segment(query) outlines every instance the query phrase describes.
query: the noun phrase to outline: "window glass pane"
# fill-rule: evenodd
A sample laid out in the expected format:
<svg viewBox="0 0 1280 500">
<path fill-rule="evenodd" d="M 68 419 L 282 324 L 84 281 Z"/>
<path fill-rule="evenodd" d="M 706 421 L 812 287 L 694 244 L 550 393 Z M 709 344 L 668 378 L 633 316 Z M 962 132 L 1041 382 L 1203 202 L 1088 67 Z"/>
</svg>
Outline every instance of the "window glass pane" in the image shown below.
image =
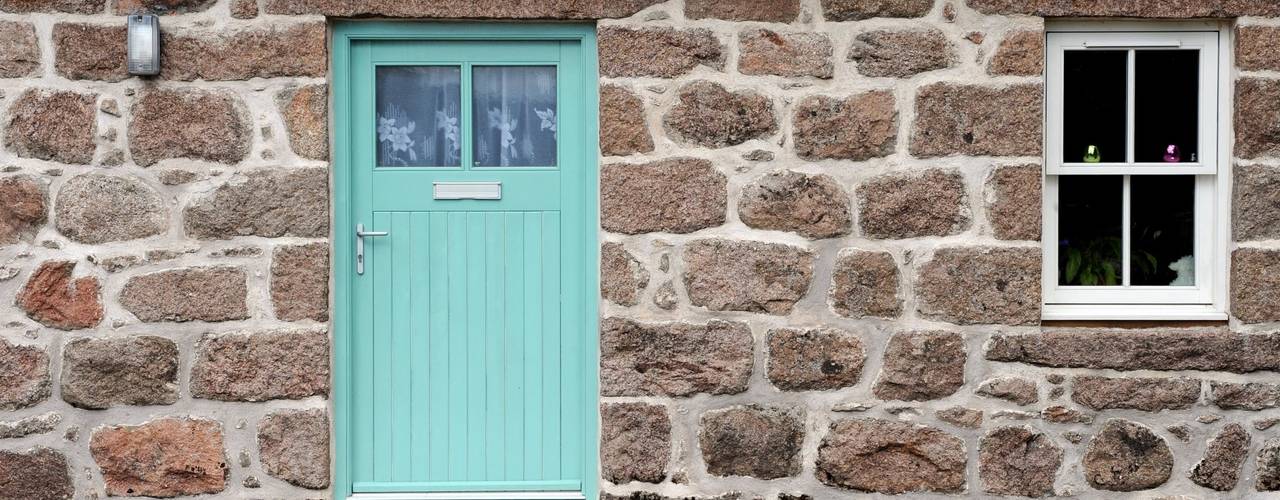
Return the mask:
<svg viewBox="0 0 1280 500">
<path fill-rule="evenodd" d="M 1126 161 L 1126 134 L 1127 50 L 1071 50 L 1064 53 L 1063 100 L 1063 162 L 1092 162 L 1096 161 L 1118 163 Z"/>
<path fill-rule="evenodd" d="M 1060 176 L 1059 185 L 1058 284 L 1066 286 L 1117 286 L 1122 284 L 1122 228 L 1123 176 Z"/>
<path fill-rule="evenodd" d="M 557 159 L 557 117 L 556 68 L 552 66 L 478 66 L 473 69 L 473 121 L 475 166 L 555 166 Z"/>
<path fill-rule="evenodd" d="M 1194 243 L 1195 177 L 1188 175 L 1134 175 L 1130 180 L 1131 200 L 1130 210 L 1131 232 L 1130 268 L 1132 285 L 1160 286 L 1175 285 L 1194 286 Z"/>
<path fill-rule="evenodd" d="M 1199 160 L 1197 127 L 1198 122 L 1199 50 L 1137 50 L 1135 56 L 1135 160 L 1139 162 L 1190 162 Z"/>
<path fill-rule="evenodd" d="M 377 146 L 377 165 L 385 167 L 410 166 L 461 166 L 460 119 L 461 102 L 460 89 L 461 74 L 459 67 L 423 66 L 379 66 L 376 71 Z"/>
</svg>

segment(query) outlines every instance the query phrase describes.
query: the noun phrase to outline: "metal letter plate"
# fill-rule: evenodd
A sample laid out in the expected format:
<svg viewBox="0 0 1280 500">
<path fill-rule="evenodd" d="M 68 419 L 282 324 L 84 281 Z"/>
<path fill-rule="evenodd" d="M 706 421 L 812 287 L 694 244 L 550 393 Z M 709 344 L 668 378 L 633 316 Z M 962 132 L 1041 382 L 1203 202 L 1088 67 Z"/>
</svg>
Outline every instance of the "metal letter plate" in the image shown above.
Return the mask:
<svg viewBox="0 0 1280 500">
<path fill-rule="evenodd" d="M 485 200 L 500 200 L 502 196 L 501 181 L 491 182 L 433 182 L 433 198 L 439 200 L 460 200 L 464 199 Z"/>
</svg>

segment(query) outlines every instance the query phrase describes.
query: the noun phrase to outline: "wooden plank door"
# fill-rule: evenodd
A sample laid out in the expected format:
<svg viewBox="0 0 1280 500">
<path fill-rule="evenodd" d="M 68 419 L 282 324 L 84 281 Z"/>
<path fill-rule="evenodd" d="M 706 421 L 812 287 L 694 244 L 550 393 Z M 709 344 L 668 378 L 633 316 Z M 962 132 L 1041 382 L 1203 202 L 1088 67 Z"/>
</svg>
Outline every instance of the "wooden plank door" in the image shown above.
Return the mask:
<svg viewBox="0 0 1280 500">
<path fill-rule="evenodd" d="M 586 212 L 594 195 L 595 156 L 583 153 L 594 127 L 594 87 L 588 88 L 581 40 L 453 40 L 355 40 L 350 47 L 351 220 L 366 232 L 357 245 L 350 297 L 349 355 L 347 420 L 350 484 L 352 493 L 433 492 L 443 499 L 451 492 L 564 492 L 556 498 L 584 498 L 585 482 L 594 482 L 595 349 L 594 308 L 594 217 Z"/>
</svg>

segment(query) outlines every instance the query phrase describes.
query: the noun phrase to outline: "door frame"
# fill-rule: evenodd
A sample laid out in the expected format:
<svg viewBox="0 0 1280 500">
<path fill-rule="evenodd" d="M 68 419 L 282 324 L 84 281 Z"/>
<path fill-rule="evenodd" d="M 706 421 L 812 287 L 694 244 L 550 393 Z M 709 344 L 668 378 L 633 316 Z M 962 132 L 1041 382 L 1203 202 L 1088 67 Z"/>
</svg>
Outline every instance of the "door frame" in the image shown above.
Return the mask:
<svg viewBox="0 0 1280 500">
<path fill-rule="evenodd" d="M 524 23 L 342 20 L 330 23 L 331 33 L 330 129 L 333 135 L 331 152 L 332 234 L 333 315 L 331 324 L 333 345 L 331 350 L 333 422 L 333 494 L 335 499 L 344 500 L 352 494 L 350 409 L 351 401 L 351 311 L 354 270 L 354 230 L 352 181 L 351 79 L 357 76 L 351 67 L 351 45 L 357 40 L 473 40 L 477 41 L 546 40 L 578 41 L 581 45 L 582 116 L 562 118 L 582 120 L 584 136 L 577 147 L 562 146 L 562 153 L 574 155 L 585 166 L 575 185 L 565 184 L 563 194 L 580 196 L 582 235 L 578 250 L 590 267 L 584 270 L 577 284 L 585 301 L 581 308 L 581 317 L 564 321 L 578 321 L 587 341 L 581 372 L 584 379 L 584 414 L 582 494 L 589 500 L 597 499 L 599 479 L 598 453 L 599 347 L 598 327 L 599 277 L 598 235 L 599 231 L 598 184 L 599 171 L 598 82 L 596 36 L 594 23 Z M 396 498 L 416 498 L 410 494 Z"/>
</svg>

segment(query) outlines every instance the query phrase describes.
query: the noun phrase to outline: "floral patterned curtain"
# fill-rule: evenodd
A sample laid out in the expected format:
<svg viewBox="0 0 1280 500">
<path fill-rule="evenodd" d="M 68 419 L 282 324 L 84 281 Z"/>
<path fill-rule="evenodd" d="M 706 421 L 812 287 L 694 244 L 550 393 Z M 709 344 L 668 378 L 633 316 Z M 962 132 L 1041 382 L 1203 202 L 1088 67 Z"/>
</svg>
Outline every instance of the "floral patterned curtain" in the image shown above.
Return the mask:
<svg viewBox="0 0 1280 500">
<path fill-rule="evenodd" d="M 377 69 L 376 81 L 377 137 L 377 165 L 385 167 L 408 166 L 461 166 L 460 112 L 461 108 L 460 84 L 461 80 L 460 68 L 439 66 L 382 66 Z"/>
<path fill-rule="evenodd" d="M 473 69 L 472 102 L 474 161 L 476 166 L 555 166 L 557 161 L 557 122 L 556 69 L 552 66 L 478 66 Z"/>
</svg>

